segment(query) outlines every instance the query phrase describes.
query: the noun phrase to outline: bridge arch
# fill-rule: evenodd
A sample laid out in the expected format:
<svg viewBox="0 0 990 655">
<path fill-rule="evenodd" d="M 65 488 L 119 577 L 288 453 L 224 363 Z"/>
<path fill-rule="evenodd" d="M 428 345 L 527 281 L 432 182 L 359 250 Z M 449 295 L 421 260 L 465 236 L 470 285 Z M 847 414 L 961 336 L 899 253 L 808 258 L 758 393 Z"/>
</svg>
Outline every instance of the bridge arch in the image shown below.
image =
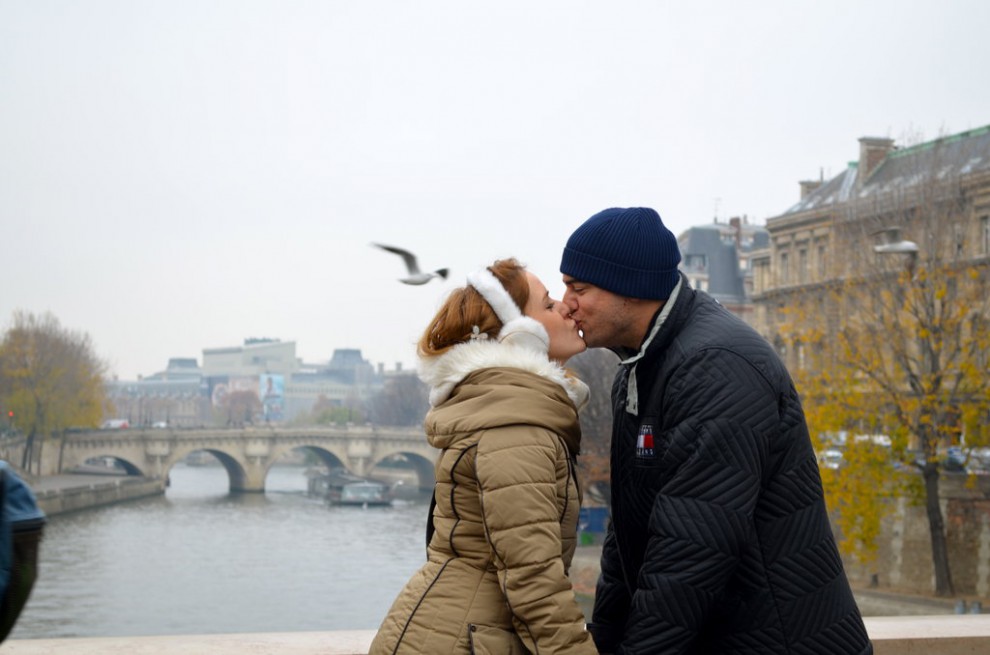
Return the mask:
<svg viewBox="0 0 990 655">
<path fill-rule="evenodd" d="M 414 474 L 418 491 L 432 490 L 435 484 L 434 461 L 415 451 L 396 449 L 391 452 L 385 453 L 378 457 L 369 468 L 369 477 L 375 477 L 383 475 L 391 469 L 399 468 L 409 470 Z M 392 469 L 390 477 L 395 477 L 395 471 Z M 401 466 L 396 465 L 401 462 Z"/>
<path fill-rule="evenodd" d="M 248 490 L 250 479 L 247 470 L 237 457 L 222 449 L 207 447 L 197 447 L 193 445 L 184 448 L 178 449 L 163 463 L 163 474 L 167 477 L 173 467 L 193 453 L 200 452 L 208 453 L 217 459 L 227 473 L 229 484 L 229 491 L 234 492 Z"/>
<path fill-rule="evenodd" d="M 427 444 L 421 429 L 365 426 L 320 426 L 300 427 L 268 426 L 246 428 L 156 429 L 130 429 L 75 431 L 66 434 L 58 448 L 44 448 L 39 468 L 40 475 L 53 475 L 70 471 L 90 458 L 107 455 L 122 463 L 129 473 L 164 481 L 173 466 L 192 452 L 205 451 L 216 456 L 228 473 L 231 492 L 263 492 L 269 468 L 294 449 L 307 448 L 331 468 L 341 466 L 358 475 L 366 475 L 372 465 L 394 454 L 400 454 L 414 462 L 420 486 L 432 486 L 432 464 L 438 452 Z"/>
<path fill-rule="evenodd" d="M 289 443 L 273 446 L 266 471 L 295 450 L 304 450 L 315 455 L 328 469 L 339 468 L 347 468 L 348 459 L 345 447 L 338 445 L 321 445 L 301 442 L 297 444 Z"/>
<path fill-rule="evenodd" d="M 109 454 L 99 454 L 88 458 L 81 464 L 77 466 L 74 472 L 89 473 L 100 472 L 100 469 L 106 469 L 107 474 L 120 474 L 143 477 L 145 474 L 137 465 L 125 458 L 107 453 Z"/>
</svg>

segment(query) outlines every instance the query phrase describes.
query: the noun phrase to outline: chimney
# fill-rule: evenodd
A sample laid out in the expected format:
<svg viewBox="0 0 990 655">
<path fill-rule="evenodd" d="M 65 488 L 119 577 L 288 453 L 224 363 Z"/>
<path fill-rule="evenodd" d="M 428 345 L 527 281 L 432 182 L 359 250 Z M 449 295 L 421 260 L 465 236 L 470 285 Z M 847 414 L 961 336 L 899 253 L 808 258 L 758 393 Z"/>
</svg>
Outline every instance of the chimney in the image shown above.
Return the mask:
<svg viewBox="0 0 990 655">
<path fill-rule="evenodd" d="M 823 182 L 820 180 L 805 180 L 799 181 L 800 189 L 800 200 L 804 200 L 810 194 L 822 186 Z"/>
<path fill-rule="evenodd" d="M 872 137 L 864 137 L 859 139 L 860 147 L 860 154 L 858 166 L 857 183 L 861 184 L 866 181 L 887 156 L 894 148 L 894 143 L 893 139 Z"/>
<path fill-rule="evenodd" d="M 741 240 L 742 222 L 739 217 L 733 217 L 729 219 L 729 224 L 732 229 L 736 247 L 738 249 L 741 245 Z"/>
</svg>

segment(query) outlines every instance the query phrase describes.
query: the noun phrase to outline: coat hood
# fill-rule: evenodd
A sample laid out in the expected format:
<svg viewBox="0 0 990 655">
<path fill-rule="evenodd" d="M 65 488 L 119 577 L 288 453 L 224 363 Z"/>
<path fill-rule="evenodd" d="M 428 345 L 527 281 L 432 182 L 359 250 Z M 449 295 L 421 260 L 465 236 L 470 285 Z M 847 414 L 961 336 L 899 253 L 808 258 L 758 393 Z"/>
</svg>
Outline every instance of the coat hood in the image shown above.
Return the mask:
<svg viewBox="0 0 990 655">
<path fill-rule="evenodd" d="M 558 364 L 547 359 L 545 355 L 524 347 L 492 341 L 478 340 L 461 344 L 436 357 L 421 358 L 419 365 L 420 378 L 430 386 L 430 403 L 432 408 L 426 419 L 426 433 L 435 447 L 444 448 L 457 440 L 459 434 L 468 434 L 479 430 L 524 423 L 544 427 L 564 436 L 573 453 L 577 454 L 580 438 L 577 410 L 586 404 L 589 394 L 588 386 L 569 374 Z"/>
</svg>

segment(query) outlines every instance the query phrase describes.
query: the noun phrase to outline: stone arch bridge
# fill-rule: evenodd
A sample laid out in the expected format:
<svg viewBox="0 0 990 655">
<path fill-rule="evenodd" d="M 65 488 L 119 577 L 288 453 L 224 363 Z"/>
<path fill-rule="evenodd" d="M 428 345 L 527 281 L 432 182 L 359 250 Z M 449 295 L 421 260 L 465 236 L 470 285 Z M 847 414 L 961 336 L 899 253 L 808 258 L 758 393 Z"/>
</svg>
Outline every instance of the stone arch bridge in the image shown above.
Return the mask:
<svg viewBox="0 0 990 655">
<path fill-rule="evenodd" d="M 216 457 L 228 471 L 231 492 L 263 492 L 266 475 L 272 466 L 291 451 L 302 448 L 313 453 L 330 468 L 343 467 L 358 475 L 365 475 L 377 464 L 394 455 L 401 455 L 416 470 L 421 488 L 432 488 L 433 466 L 439 452 L 428 445 L 422 429 L 390 428 L 362 426 L 332 427 L 273 427 L 234 429 L 132 429 L 77 431 L 67 433 L 64 441 L 50 441 L 45 444 L 41 459 L 40 475 L 54 475 L 71 471 L 88 460 L 101 457 L 112 457 L 130 474 L 161 480 L 163 490 L 169 471 L 178 462 L 194 451 L 207 451 Z"/>
</svg>

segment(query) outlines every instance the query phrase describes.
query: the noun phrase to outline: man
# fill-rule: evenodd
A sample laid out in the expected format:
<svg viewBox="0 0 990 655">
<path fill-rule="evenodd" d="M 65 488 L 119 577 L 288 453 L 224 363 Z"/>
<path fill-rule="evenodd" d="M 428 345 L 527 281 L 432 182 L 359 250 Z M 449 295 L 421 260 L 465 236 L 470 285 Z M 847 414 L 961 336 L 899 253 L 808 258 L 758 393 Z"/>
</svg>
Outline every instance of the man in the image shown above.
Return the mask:
<svg viewBox="0 0 990 655">
<path fill-rule="evenodd" d="M 591 217 L 570 236 L 562 256 L 561 270 L 566 288 L 564 298 L 589 347 L 608 347 L 622 359 L 612 392 L 613 428 L 611 447 L 611 520 L 604 544 L 590 632 L 602 653 L 867 654 L 873 650 L 845 575 L 828 520 L 819 473 L 798 395 L 784 366 L 766 340 L 706 294 L 693 290 L 676 268 L 681 258 L 676 240 L 653 209 L 613 207 Z"/>
</svg>

